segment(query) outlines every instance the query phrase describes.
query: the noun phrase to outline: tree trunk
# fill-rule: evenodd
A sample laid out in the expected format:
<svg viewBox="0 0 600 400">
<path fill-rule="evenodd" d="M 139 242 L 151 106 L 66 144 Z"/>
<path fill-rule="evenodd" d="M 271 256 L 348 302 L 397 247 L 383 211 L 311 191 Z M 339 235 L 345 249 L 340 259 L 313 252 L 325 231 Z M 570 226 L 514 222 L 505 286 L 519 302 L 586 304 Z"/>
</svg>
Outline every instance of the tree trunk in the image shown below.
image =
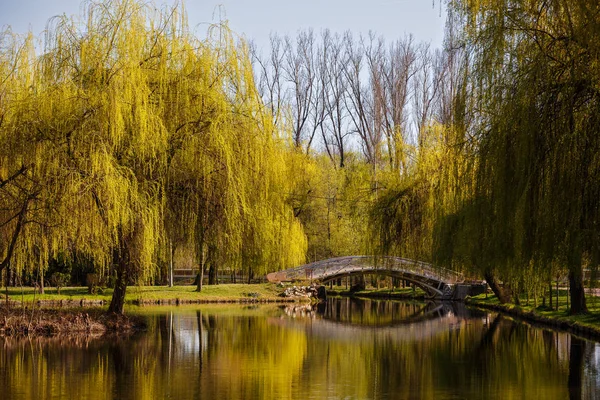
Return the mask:
<svg viewBox="0 0 600 400">
<path fill-rule="evenodd" d="M 559 278 L 557 275 L 556 284 L 556 309 L 558 312 L 559 308 L 559 293 L 560 295 L 559 288 Z"/>
<path fill-rule="evenodd" d="M 581 267 L 580 265 L 575 267 L 570 268 L 569 273 L 569 283 L 571 290 L 570 289 L 571 304 L 570 315 L 578 314 L 583 314 L 588 312 L 585 296 L 583 281 L 583 276 Z"/>
<path fill-rule="evenodd" d="M 126 263 L 123 257 L 121 257 L 118 262 L 116 266 L 117 277 L 113 294 L 110 305 L 108 310 L 110 313 L 123 314 L 124 302 L 126 293 L 127 283 L 127 268 Z"/>
<path fill-rule="evenodd" d="M 5 257 L 0 264 L 0 273 L 4 268 L 8 267 L 16 246 L 17 240 L 20 234 L 25 223 L 25 219 L 28 211 L 28 205 L 32 198 L 28 197 L 24 203 L 19 214 L 15 228 L 11 240 L 5 253 Z"/>
<path fill-rule="evenodd" d="M 113 256 L 116 261 L 115 266 L 117 274 L 115 285 L 110 305 L 108 311 L 110 313 L 123 314 L 124 303 L 129 276 L 130 258 L 126 239 L 122 239 L 119 251 L 116 251 Z"/>
<path fill-rule="evenodd" d="M 169 277 L 169 287 L 173 287 L 174 274 L 173 270 L 174 268 L 173 263 L 175 252 L 175 245 L 174 247 L 171 240 L 169 243 L 170 244 L 170 248 Z"/>
<path fill-rule="evenodd" d="M 215 264 L 212 260 L 209 265 L 209 279 L 208 284 L 210 285 L 214 285 L 218 284 L 217 279 L 217 269 Z"/>
<path fill-rule="evenodd" d="M 511 295 L 510 294 L 510 290 L 504 288 L 500 286 L 495 277 L 493 272 L 487 271 L 484 273 L 484 277 L 487 283 L 501 303 L 504 304 L 510 302 Z"/>
<path fill-rule="evenodd" d="M 11 280 L 11 270 L 10 265 L 9 263 L 6 267 L 5 278 L 5 286 L 8 288 L 10 286 Z"/>
<path fill-rule="evenodd" d="M 199 271 L 197 285 L 196 289 L 197 293 L 202 291 L 204 274 L 204 262 L 202 262 L 200 266 Z"/>
<path fill-rule="evenodd" d="M 521 304 L 520 299 L 518 294 L 514 293 L 513 296 L 513 301 L 515 305 L 520 306 Z"/>
<path fill-rule="evenodd" d="M 197 285 L 196 290 L 197 292 L 201 292 L 202 290 L 204 274 L 207 256 L 205 250 L 205 249 L 203 242 L 200 246 L 200 263 L 199 268 Z"/>
<path fill-rule="evenodd" d="M 40 272 L 40 294 L 44 294 L 45 293 L 44 282 L 44 272 L 42 267 L 40 266 L 39 270 Z"/>
</svg>

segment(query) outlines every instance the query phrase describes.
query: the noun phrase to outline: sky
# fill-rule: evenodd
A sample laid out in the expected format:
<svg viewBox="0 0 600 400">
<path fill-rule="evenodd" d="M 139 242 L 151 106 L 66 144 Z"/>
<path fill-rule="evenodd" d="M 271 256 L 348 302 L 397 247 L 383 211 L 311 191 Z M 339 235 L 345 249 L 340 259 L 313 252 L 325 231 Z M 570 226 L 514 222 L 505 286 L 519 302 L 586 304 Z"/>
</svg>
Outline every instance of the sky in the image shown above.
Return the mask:
<svg viewBox="0 0 600 400">
<path fill-rule="evenodd" d="M 327 28 L 334 32 L 344 32 L 349 30 L 355 34 L 366 34 L 372 30 L 389 42 L 412 34 L 417 41 L 431 42 L 432 47 L 441 47 L 443 39 L 445 12 L 441 0 L 408 0 L 186 0 L 185 5 L 188 15 L 188 21 L 200 38 L 204 37 L 210 23 L 219 21 L 219 16 L 229 21 L 230 28 L 237 34 L 255 42 L 259 48 L 268 49 L 269 37 L 271 33 L 295 35 L 299 30 L 312 28 L 317 32 Z M 80 13 L 81 0 L 0 0 L 0 28 L 11 27 L 15 33 L 24 33 L 31 30 L 35 36 L 42 37 L 47 22 L 52 16 L 65 14 L 69 16 Z M 176 0 L 154 0 L 155 5 L 174 4 Z"/>
</svg>

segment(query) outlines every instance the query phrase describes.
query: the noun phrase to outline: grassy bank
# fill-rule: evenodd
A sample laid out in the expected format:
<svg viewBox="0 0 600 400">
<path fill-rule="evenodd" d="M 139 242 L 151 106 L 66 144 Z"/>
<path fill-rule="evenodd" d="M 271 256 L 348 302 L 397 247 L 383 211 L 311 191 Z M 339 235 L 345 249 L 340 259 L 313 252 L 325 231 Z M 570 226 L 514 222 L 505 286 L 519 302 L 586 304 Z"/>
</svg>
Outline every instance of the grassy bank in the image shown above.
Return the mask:
<svg viewBox="0 0 600 400">
<path fill-rule="evenodd" d="M 278 296 L 283 290 L 273 284 L 234 284 L 204 285 L 202 292 L 196 292 L 194 285 L 168 287 L 160 286 L 128 286 L 126 297 L 126 304 L 167 304 L 217 302 L 271 302 L 288 300 Z M 60 294 L 53 288 L 46 289 L 44 294 L 36 293 L 33 288 L 23 287 L 25 288 L 10 288 L 2 290 L 2 302 L 7 298 L 14 304 L 43 304 L 54 305 L 80 303 L 82 300 L 87 303 L 98 303 L 109 304 L 112 294 L 112 289 L 107 289 L 97 294 L 89 294 L 86 287 L 69 287 L 61 289 Z"/>
<path fill-rule="evenodd" d="M 586 296 L 589 313 L 580 315 L 569 315 L 568 300 L 566 290 L 560 290 L 558 300 L 558 310 L 556 307 L 556 293 L 554 297 L 553 309 L 549 308 L 547 298 L 546 305 L 539 304 L 535 307 L 530 300 L 529 306 L 526 302 L 526 299 L 520 299 L 522 304 L 518 305 L 511 303 L 501 304 L 495 296 L 482 294 L 478 296 L 467 298 L 466 303 L 473 306 L 503 312 L 513 316 L 537 323 L 543 324 L 555 328 L 562 329 L 600 339 L 600 298 L 593 296 Z"/>
<path fill-rule="evenodd" d="M 145 323 L 141 318 L 107 314 L 104 309 L 95 308 L 60 310 L 55 309 L 47 310 L 14 308 L 10 309 L 2 307 L 0 311 L 0 336 L 29 336 L 82 335 L 92 337 L 98 337 L 108 333 L 132 333 L 145 328 Z"/>
</svg>

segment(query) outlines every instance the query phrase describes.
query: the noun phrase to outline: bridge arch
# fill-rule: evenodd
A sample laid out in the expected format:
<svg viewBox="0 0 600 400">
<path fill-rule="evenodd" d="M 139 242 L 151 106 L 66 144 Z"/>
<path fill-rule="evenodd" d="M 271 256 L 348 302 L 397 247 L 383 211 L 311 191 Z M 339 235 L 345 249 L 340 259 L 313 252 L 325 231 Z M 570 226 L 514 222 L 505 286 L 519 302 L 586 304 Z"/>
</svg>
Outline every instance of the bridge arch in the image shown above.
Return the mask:
<svg viewBox="0 0 600 400">
<path fill-rule="evenodd" d="M 344 277 L 369 274 L 377 274 L 395 277 L 411 282 L 423 289 L 431 298 L 442 299 L 458 299 L 463 298 L 470 293 L 471 285 L 464 285 L 464 279 L 463 275 L 454 271 L 436 267 L 428 263 L 399 257 L 385 256 L 347 256 L 318 261 L 286 270 L 268 274 L 267 279 L 271 282 L 286 282 L 312 280 L 323 283 Z"/>
<path fill-rule="evenodd" d="M 383 270 L 379 269 L 370 271 L 366 269 L 360 270 L 362 271 L 347 273 L 343 273 L 327 277 L 319 280 L 321 283 L 325 284 L 333 280 L 348 277 L 358 276 L 372 274 L 387 276 L 407 281 L 422 289 L 430 298 L 437 298 L 442 297 L 444 293 L 444 289 L 449 290 L 450 286 L 442 282 L 436 282 L 432 284 L 428 284 L 419 278 L 422 278 L 414 275 L 414 274 Z"/>
</svg>

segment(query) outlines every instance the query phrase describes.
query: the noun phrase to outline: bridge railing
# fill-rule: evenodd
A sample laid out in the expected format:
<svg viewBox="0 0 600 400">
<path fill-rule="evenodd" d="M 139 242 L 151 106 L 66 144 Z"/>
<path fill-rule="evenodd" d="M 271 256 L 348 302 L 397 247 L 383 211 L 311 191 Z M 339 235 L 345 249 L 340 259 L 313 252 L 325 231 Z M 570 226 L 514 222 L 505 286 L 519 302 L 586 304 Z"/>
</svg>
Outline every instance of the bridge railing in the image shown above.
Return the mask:
<svg viewBox="0 0 600 400">
<path fill-rule="evenodd" d="M 465 281 L 463 275 L 455 271 L 436 267 L 428 263 L 408 259 L 399 257 L 387 256 L 347 256 L 318 261 L 283 271 L 268 274 L 268 279 L 272 281 L 309 280 L 313 279 L 317 280 L 333 276 L 354 273 L 362 271 L 375 273 L 379 270 L 384 271 L 388 271 L 409 272 L 433 279 L 443 281 L 447 283 L 457 283 Z"/>
</svg>

